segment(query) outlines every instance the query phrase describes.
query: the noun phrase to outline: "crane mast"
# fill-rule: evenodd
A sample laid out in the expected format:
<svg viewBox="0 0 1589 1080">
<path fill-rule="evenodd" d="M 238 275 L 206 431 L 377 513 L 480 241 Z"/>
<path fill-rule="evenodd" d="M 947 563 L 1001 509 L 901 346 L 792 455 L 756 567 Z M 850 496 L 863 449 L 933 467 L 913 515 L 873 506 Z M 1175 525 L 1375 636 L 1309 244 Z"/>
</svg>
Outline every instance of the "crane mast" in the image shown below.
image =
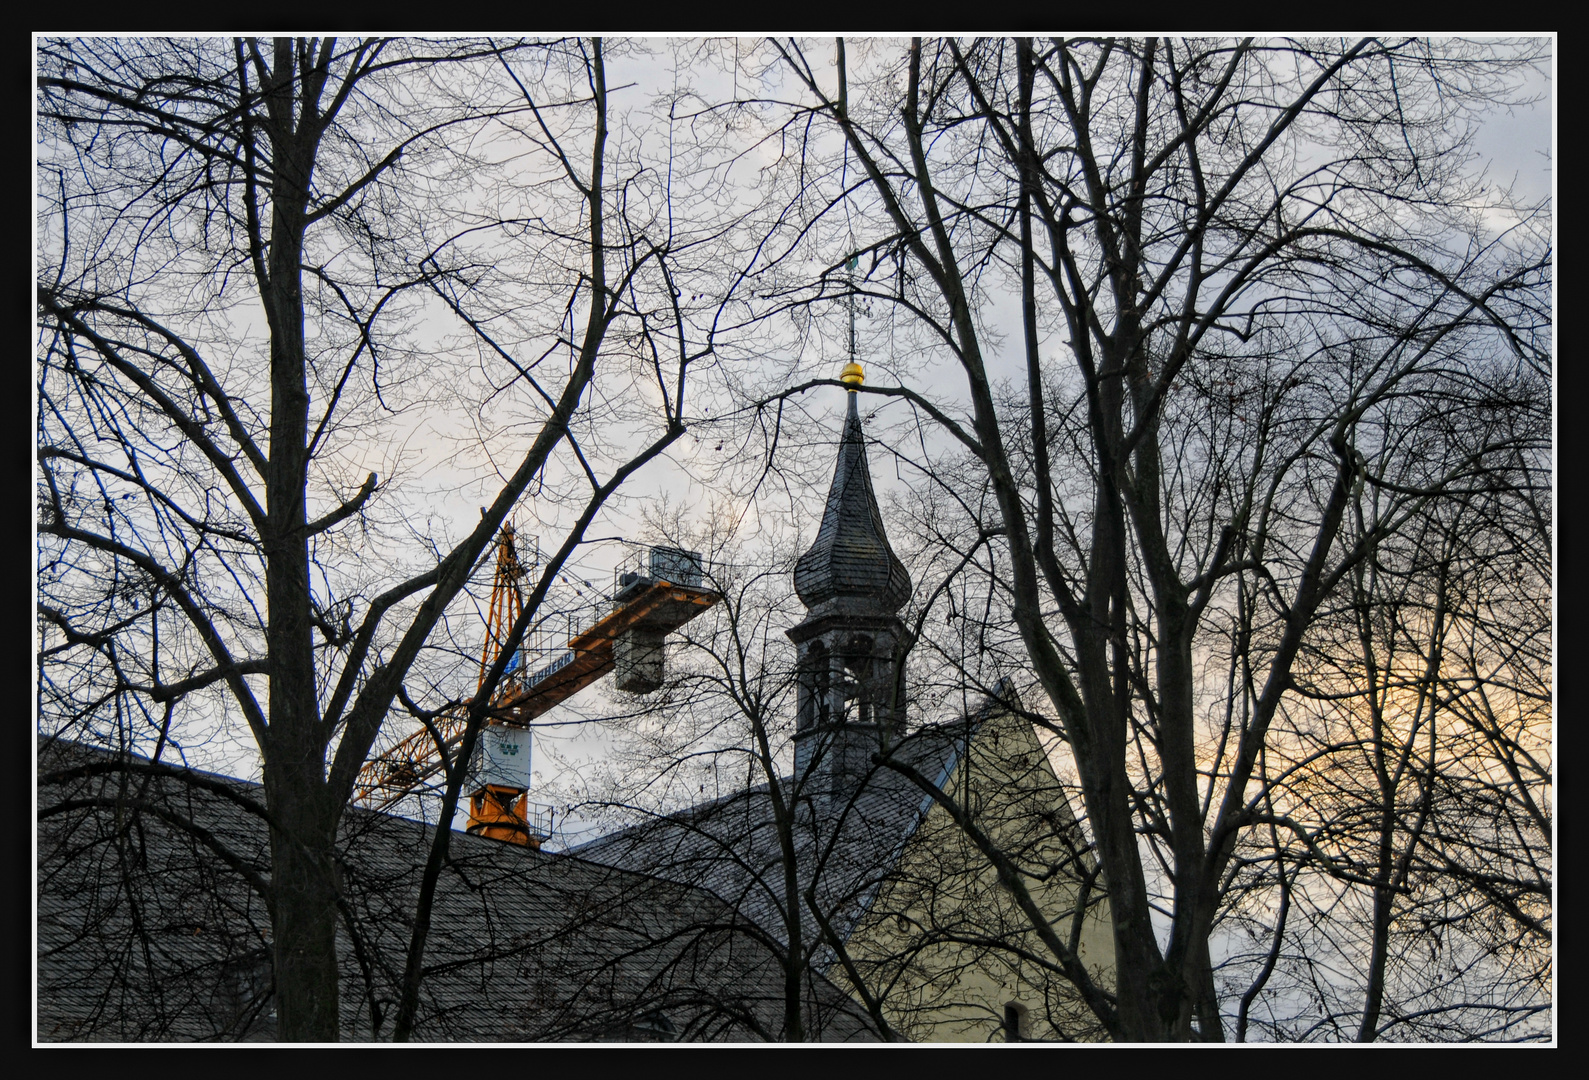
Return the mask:
<svg viewBox="0 0 1589 1080">
<path fill-rule="evenodd" d="M 526 649 L 510 660 L 496 691 L 470 767 L 468 832 L 537 848 L 551 834 L 551 811 L 528 802 L 531 721 L 616 668 L 618 689 L 641 694 L 662 685 L 665 636 L 719 601 L 722 596 L 702 584 L 702 560 L 698 553 L 658 545 L 618 568 L 612 595 L 584 609 L 577 627 L 570 621 L 566 642 L 530 671 Z M 417 730 L 365 763 L 356 783 L 354 802 L 376 810 L 385 810 L 416 791 L 444 768 L 442 748 L 456 750 L 467 728 L 468 707 L 461 704 L 439 715 L 430 727 Z M 524 607 L 522 581 L 527 572 L 519 557 L 512 523 L 500 532 L 476 694 L 484 689 L 485 680 Z"/>
</svg>

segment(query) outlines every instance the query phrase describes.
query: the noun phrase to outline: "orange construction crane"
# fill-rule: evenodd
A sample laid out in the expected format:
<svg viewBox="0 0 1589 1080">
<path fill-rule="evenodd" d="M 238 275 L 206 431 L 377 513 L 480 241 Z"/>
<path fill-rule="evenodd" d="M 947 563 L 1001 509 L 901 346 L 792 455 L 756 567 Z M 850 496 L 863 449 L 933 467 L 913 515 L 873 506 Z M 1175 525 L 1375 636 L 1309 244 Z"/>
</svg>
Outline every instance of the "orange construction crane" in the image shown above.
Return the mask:
<svg viewBox="0 0 1589 1080">
<path fill-rule="evenodd" d="M 613 596 L 588 607 L 579 626 L 570 625 L 567 641 L 534 671 L 527 670 L 525 651 L 512 660 L 496 692 L 471 770 L 468 832 L 538 848 L 551 834 L 551 809 L 528 803 L 530 722 L 617 667 L 617 688 L 642 694 L 662 684 L 664 637 L 722 599 L 719 594 L 703 586 L 700 555 L 672 547 L 651 547 L 640 560 L 618 568 Z M 387 809 L 443 770 L 441 745 L 454 750 L 462 741 L 467 722 L 467 707 L 457 707 L 437 717 L 434 731 L 419 729 L 364 764 L 355 789 L 355 801 L 377 810 Z M 506 524 L 500 536 L 477 691 L 501 653 L 503 641 L 523 611 L 522 580 L 526 572 L 518 557 L 513 524 Z"/>
</svg>

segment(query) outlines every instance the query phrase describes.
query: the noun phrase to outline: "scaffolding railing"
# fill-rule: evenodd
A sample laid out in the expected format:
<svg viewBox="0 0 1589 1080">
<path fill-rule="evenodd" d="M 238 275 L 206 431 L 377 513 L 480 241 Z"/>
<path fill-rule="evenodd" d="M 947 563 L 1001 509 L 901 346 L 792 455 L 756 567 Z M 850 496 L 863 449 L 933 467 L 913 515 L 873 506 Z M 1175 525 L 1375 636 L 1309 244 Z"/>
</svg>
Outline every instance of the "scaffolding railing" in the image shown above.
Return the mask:
<svg viewBox="0 0 1589 1080">
<path fill-rule="evenodd" d="M 724 567 L 699 552 L 658 544 L 633 550 L 613 569 L 612 588 L 606 595 L 594 596 L 578 606 L 547 613 L 528 629 L 521 647 L 521 659 L 509 668 L 509 679 L 528 690 L 574 661 L 574 652 L 569 645 L 630 601 L 640 587 L 659 580 L 696 589 L 719 576 Z"/>
<path fill-rule="evenodd" d="M 542 841 L 549 839 L 554 835 L 554 827 L 555 807 L 549 804 L 526 801 L 523 814 L 526 828 L 530 836 Z"/>
</svg>

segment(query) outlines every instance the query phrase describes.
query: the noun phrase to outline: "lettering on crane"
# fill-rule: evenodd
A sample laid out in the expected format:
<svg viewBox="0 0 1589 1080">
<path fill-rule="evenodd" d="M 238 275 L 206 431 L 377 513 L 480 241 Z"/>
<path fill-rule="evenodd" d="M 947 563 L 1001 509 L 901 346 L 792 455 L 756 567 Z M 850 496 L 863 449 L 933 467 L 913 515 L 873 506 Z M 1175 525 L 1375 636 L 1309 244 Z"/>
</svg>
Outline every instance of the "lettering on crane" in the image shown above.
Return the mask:
<svg viewBox="0 0 1589 1080">
<path fill-rule="evenodd" d="M 552 661 L 541 668 L 532 675 L 526 685 L 532 687 L 573 662 L 575 653 L 571 650 L 566 650 Z"/>
</svg>

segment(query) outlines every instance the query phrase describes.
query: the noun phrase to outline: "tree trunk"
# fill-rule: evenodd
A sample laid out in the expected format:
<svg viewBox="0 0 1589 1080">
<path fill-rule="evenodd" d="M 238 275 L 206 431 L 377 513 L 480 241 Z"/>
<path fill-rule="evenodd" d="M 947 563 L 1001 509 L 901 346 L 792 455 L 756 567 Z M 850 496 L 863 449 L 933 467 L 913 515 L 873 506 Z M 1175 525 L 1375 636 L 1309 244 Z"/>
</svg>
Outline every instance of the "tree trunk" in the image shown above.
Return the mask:
<svg viewBox="0 0 1589 1080">
<path fill-rule="evenodd" d="M 270 669 L 268 746 L 263 747 L 266 798 L 279 826 L 272 831 L 275 971 L 279 1038 L 284 1041 L 338 1041 L 339 1031 L 336 920 L 338 892 L 334 870 L 334 840 L 339 811 L 329 804 L 313 648 L 306 507 L 309 403 L 301 266 L 310 186 L 319 135 L 316 105 L 328 50 L 321 49 L 321 64 L 314 67 L 314 43 L 275 40 L 274 84 L 267 96 L 275 171 L 267 279 L 260 284 L 271 335 L 271 405 L 269 461 L 266 473 L 266 525 L 262 532 L 267 582 L 267 634 Z"/>
<path fill-rule="evenodd" d="M 333 829 L 323 808 L 323 785 L 310 769 L 285 769 L 276 767 L 276 782 L 267 786 L 272 807 L 284 808 L 276 814 L 283 829 L 271 830 L 273 910 L 274 980 L 278 1039 L 288 1042 L 331 1042 L 339 1039 L 339 984 L 337 964 L 336 935 L 339 892 L 334 858 Z M 287 795 L 282 789 L 290 785 L 300 789 Z M 322 790 L 305 790 L 310 784 Z"/>
<path fill-rule="evenodd" d="M 1388 934 L 1395 892 L 1389 887 L 1378 887 L 1375 891 L 1372 931 L 1372 945 L 1369 963 L 1369 980 L 1365 995 L 1364 1013 L 1357 1039 L 1358 1042 L 1373 1042 L 1377 1038 L 1384 988 L 1384 978 L 1388 946 Z"/>
</svg>

